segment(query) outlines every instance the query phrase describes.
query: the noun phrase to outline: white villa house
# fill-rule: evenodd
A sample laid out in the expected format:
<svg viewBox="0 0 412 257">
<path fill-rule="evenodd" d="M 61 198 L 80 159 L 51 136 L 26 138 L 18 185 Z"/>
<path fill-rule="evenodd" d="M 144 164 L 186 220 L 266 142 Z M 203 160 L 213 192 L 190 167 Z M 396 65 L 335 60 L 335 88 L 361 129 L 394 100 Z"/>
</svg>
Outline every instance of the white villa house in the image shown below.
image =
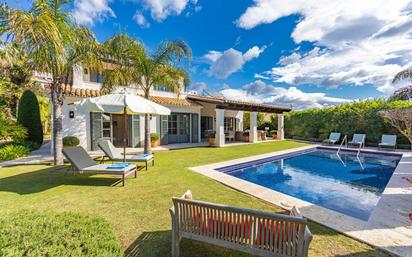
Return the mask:
<svg viewBox="0 0 412 257">
<path fill-rule="evenodd" d="M 172 111 L 170 116 L 152 116 L 150 125 L 151 131 L 160 134 L 160 144 L 197 143 L 208 140 L 210 134 L 215 134 L 216 140 L 216 146 L 223 146 L 226 142 L 243 141 L 243 111 L 250 111 L 250 142 L 258 142 L 257 117 L 258 112 L 278 114 L 278 139 L 284 139 L 283 113 L 291 111 L 291 107 L 279 106 L 231 100 L 218 96 L 206 96 L 182 92 L 178 94 L 171 92 L 165 87 L 158 85 L 151 91 L 151 100 L 168 108 Z M 128 134 L 127 143 L 128 147 L 138 147 L 143 146 L 144 138 L 144 115 L 128 115 L 126 123 L 128 127 L 124 128 L 124 119 L 123 115 L 96 113 L 89 110 L 79 110 L 74 103 L 88 97 L 102 96 L 102 76 L 96 72 L 87 68 L 79 67 L 73 71 L 73 86 L 64 85 L 65 98 L 63 108 L 63 136 L 74 136 L 80 139 L 80 145 L 88 150 L 97 150 L 97 142 L 101 139 L 110 139 L 114 145 L 119 147 L 123 145 L 123 133 L 125 128 Z M 46 84 L 49 80 L 47 74 L 35 72 L 36 81 Z M 143 96 L 142 90 L 135 86 L 126 90 Z"/>
</svg>

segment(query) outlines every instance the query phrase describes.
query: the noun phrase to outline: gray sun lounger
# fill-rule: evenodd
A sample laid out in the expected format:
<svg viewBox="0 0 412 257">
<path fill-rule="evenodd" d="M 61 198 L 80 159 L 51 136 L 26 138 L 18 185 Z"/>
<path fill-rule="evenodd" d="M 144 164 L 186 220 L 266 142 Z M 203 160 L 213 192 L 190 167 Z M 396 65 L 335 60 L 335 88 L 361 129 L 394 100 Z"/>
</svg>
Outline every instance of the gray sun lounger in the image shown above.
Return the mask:
<svg viewBox="0 0 412 257">
<path fill-rule="evenodd" d="M 107 140 L 103 140 L 99 142 L 98 143 L 98 147 L 103 151 L 105 155 L 102 159 L 102 163 L 104 161 L 104 157 L 106 157 L 111 161 L 121 161 L 125 160 L 123 155 L 119 150 L 115 148 L 111 141 Z M 151 160 L 153 167 L 154 165 L 154 156 L 151 154 L 137 154 L 135 155 L 126 155 L 126 162 L 143 162 L 145 163 L 146 171 L 148 168 L 148 164 Z"/>
<path fill-rule="evenodd" d="M 382 135 L 381 142 L 379 144 L 379 149 L 384 148 L 393 148 L 395 151 L 397 144 L 397 136 L 395 135 Z"/>
<path fill-rule="evenodd" d="M 360 148 L 365 146 L 365 141 L 366 135 L 364 134 L 354 134 L 352 140 L 353 141 L 348 142 L 348 145 L 352 146 L 356 146 Z"/>
<path fill-rule="evenodd" d="M 337 132 L 334 132 L 330 133 L 330 135 L 328 139 L 323 140 L 323 143 L 326 144 L 334 144 L 340 140 L 341 135 L 342 134 Z"/>
<path fill-rule="evenodd" d="M 130 164 L 126 167 L 113 168 L 109 167 L 113 164 L 97 164 L 87 153 L 84 148 L 80 147 L 69 147 L 63 149 L 63 154 L 66 158 L 79 173 L 102 174 L 118 175 L 122 177 L 122 186 L 126 185 L 125 184 L 125 177 L 133 173 L 136 179 L 136 165 Z"/>
</svg>

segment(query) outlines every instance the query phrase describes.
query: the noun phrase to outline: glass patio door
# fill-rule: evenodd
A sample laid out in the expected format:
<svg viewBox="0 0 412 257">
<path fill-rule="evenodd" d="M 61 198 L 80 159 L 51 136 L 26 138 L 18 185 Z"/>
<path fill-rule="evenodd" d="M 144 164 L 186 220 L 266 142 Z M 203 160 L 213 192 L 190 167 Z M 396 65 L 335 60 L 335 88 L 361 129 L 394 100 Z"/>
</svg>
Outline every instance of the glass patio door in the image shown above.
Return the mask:
<svg viewBox="0 0 412 257">
<path fill-rule="evenodd" d="M 186 143 L 190 142 L 190 114 L 182 113 L 172 113 L 168 118 L 168 142 L 169 144 L 178 143 Z"/>
</svg>

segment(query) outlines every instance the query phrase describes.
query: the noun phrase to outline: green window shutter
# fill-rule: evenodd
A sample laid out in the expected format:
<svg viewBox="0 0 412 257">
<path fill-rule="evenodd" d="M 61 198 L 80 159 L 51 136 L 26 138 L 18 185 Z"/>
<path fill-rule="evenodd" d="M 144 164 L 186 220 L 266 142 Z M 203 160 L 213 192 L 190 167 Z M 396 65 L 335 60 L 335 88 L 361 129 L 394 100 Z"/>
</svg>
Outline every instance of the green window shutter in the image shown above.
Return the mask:
<svg viewBox="0 0 412 257">
<path fill-rule="evenodd" d="M 102 137 L 102 114 L 100 113 L 92 112 L 90 113 L 91 135 L 91 150 L 97 150 L 98 148 L 97 144 L 98 142 Z"/>
<path fill-rule="evenodd" d="M 160 142 L 163 146 L 164 145 L 168 144 L 168 116 L 164 115 L 161 115 L 160 118 Z"/>
<path fill-rule="evenodd" d="M 199 125 L 198 127 L 199 122 L 199 118 L 198 114 L 192 114 L 192 119 L 191 117 L 192 125 L 191 123 L 192 129 L 192 138 L 191 142 L 196 143 L 199 141 Z"/>
</svg>

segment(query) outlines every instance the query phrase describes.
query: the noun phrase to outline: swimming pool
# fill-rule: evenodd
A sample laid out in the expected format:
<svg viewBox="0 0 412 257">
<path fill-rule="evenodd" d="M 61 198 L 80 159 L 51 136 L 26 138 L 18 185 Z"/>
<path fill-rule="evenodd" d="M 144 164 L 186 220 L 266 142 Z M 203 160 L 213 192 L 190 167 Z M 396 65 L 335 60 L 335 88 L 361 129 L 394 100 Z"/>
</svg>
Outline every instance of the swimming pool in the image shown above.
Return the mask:
<svg viewBox="0 0 412 257">
<path fill-rule="evenodd" d="M 401 154 L 363 152 L 357 157 L 355 151 L 342 151 L 337 155 L 337 150 L 319 147 L 313 149 L 301 151 L 289 154 L 275 156 L 254 161 L 218 168 L 216 170 L 227 174 L 265 187 L 300 199 L 361 220 L 367 221 L 379 199 L 402 156 Z"/>
</svg>

